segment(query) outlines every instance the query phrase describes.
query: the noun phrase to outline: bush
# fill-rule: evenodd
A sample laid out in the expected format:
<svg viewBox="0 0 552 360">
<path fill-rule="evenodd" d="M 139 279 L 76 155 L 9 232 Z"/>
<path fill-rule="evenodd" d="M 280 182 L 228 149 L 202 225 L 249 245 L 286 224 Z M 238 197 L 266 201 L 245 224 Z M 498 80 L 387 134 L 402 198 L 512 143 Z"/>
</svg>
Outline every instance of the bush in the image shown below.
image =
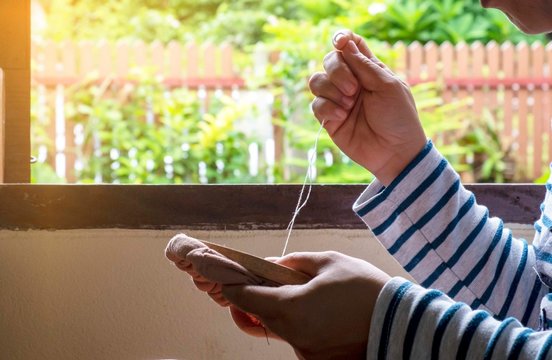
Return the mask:
<svg viewBox="0 0 552 360">
<path fill-rule="evenodd" d="M 516 43 L 522 41 L 544 41 L 544 36 L 528 36 L 523 34 L 511 24 L 500 11 L 484 9 L 479 5 L 479 0 L 460 1 L 456 0 L 382 0 L 373 4 L 367 9 L 363 0 L 356 0 L 351 2 L 342 2 L 345 8 L 348 19 L 339 19 L 346 24 L 349 24 L 365 37 L 376 39 L 390 43 L 403 42 L 408 43 L 417 41 L 423 43 L 432 41 L 437 43 L 450 42 L 454 44 L 462 42 L 471 43 L 476 41 L 487 42 L 494 41 L 501 43 L 507 41 Z"/>
<path fill-rule="evenodd" d="M 168 90 L 158 81 L 142 77 L 135 85 L 129 84 L 122 87 L 108 81 L 102 84 L 91 82 L 76 86 L 68 92 L 66 105 L 68 121 L 81 125 L 84 130 L 83 142 L 75 149 L 77 157 L 82 159 L 82 167 L 77 176 L 80 182 L 135 183 L 215 183 L 238 182 L 266 182 L 265 171 L 253 176 L 249 172 L 249 146 L 257 140 L 252 136 L 247 135 L 237 127 L 237 123 L 251 109 L 237 104 L 224 96 L 213 96 L 208 110 L 202 110 L 200 99 L 197 92 L 184 89 Z"/>
</svg>

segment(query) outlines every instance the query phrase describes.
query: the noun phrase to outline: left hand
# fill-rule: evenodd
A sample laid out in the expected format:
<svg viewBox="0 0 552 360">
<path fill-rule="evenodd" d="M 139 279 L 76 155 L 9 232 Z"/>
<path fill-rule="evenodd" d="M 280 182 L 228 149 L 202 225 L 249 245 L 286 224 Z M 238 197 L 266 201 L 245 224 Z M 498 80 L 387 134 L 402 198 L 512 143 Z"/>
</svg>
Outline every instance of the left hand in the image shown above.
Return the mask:
<svg viewBox="0 0 552 360">
<path fill-rule="evenodd" d="M 326 55 L 324 59 L 324 72 L 314 73 L 309 82 L 310 91 L 316 96 L 312 104 L 312 109 L 315 116 L 324 126 L 334 143 L 350 158 L 374 174 L 383 185 L 388 186 L 416 156 L 426 145 L 427 139 L 421 125 L 412 93 L 407 85 L 373 54 L 362 37 L 348 30 L 340 30 L 334 37 L 335 50 Z"/>
<path fill-rule="evenodd" d="M 217 258 L 221 258 L 224 256 L 201 251 L 193 253 L 196 255 L 191 258 L 187 257 L 195 250 L 202 250 L 206 247 L 197 240 L 189 237 L 183 234 L 180 234 L 172 238 L 165 250 L 166 257 L 174 263 L 176 267 L 185 272 L 190 276 L 196 288 L 204 292 L 208 295 L 218 304 L 223 307 L 229 307 L 231 316 L 235 323 L 241 330 L 250 335 L 260 337 L 269 337 L 278 339 L 280 338 L 264 327 L 260 321 L 251 315 L 241 311 L 231 304 L 222 294 L 221 290 L 223 281 L 238 281 L 242 280 L 247 284 L 247 277 L 240 273 L 238 268 L 236 272 L 228 271 L 233 269 L 232 265 L 221 272 L 222 260 L 217 267 Z M 202 275 L 195 270 L 193 258 L 198 259 L 203 266 Z M 211 264 L 204 262 L 211 259 Z"/>
<path fill-rule="evenodd" d="M 281 264 L 310 275 L 314 279 L 303 285 L 288 285 L 274 288 L 261 286 L 246 285 L 222 287 L 222 295 L 242 311 L 255 315 L 270 332 L 277 335 L 289 343 L 301 359 L 320 359 L 341 357 L 349 359 L 365 358 L 372 313 L 379 293 L 390 277 L 370 263 L 335 252 L 321 253 L 294 253 L 275 261 Z"/>
</svg>

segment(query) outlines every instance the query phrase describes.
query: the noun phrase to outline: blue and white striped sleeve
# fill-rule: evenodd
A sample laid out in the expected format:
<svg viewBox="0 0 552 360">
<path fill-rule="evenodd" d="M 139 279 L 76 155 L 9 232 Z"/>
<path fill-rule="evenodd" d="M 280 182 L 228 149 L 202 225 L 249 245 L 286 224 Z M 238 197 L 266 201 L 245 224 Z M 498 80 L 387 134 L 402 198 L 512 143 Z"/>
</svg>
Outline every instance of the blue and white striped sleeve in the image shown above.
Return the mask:
<svg viewBox="0 0 552 360">
<path fill-rule="evenodd" d="M 522 326 L 518 320 L 510 317 L 502 321 L 497 320 L 484 310 L 473 310 L 466 304 L 454 301 L 438 290 L 425 289 L 399 277 L 389 280 L 380 293 L 373 312 L 367 350 L 367 359 L 489 359 L 536 359 L 540 360 L 552 358 L 552 331 L 539 332 Z"/>
<path fill-rule="evenodd" d="M 541 217 L 534 223 L 535 231 L 535 235 L 533 243 L 537 260 L 536 267 L 535 267 L 540 276 L 541 280 L 550 287 L 552 287 L 552 173 L 546 184 L 546 192 L 545 199 L 540 207 L 541 211 Z"/>
<path fill-rule="evenodd" d="M 422 287 L 439 289 L 455 300 L 468 304 L 471 308 L 488 310 L 499 319 L 513 316 L 527 326 L 536 327 L 538 323 L 538 301 L 546 292 L 533 268 L 535 264 L 535 250 L 522 239 L 514 239 L 510 230 L 506 228 L 501 220 L 490 216 L 487 207 L 478 205 L 473 194 L 463 187 L 458 175 L 429 141 L 422 151 L 389 186 L 385 187 L 375 179 L 355 203 L 353 208 L 387 249 Z"/>
</svg>

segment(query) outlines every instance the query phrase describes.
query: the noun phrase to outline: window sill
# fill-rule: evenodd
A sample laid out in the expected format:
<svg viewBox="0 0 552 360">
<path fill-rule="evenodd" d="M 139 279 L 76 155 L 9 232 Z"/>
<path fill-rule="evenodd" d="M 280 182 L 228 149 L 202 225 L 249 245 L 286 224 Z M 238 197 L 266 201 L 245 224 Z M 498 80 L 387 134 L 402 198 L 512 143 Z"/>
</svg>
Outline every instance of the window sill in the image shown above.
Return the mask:
<svg viewBox="0 0 552 360">
<path fill-rule="evenodd" d="M 104 228 L 147 229 L 233 230 L 272 230 L 285 229 L 295 208 L 300 189 L 300 185 L 35 185 L 8 184 L 0 186 L 0 229 L 100 229 Z M 350 209 L 366 185 L 314 185 L 308 205 L 302 211 L 296 222 L 295 229 L 364 229 L 365 225 Z M 523 184 L 478 184 L 465 186 L 474 192 L 479 203 L 487 206 L 492 216 L 500 217 L 506 222 L 530 224 L 538 218 L 540 205 L 545 193 L 545 187 L 541 185 Z"/>
</svg>

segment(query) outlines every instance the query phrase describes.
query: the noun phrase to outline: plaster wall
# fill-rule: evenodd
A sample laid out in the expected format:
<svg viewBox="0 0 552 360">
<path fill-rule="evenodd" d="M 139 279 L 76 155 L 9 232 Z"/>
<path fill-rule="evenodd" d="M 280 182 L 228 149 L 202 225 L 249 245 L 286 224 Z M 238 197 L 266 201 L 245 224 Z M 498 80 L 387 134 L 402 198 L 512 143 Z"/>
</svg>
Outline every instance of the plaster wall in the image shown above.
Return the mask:
<svg viewBox="0 0 552 360">
<path fill-rule="evenodd" d="M 132 230 L 101 230 L 31 231 L 0 231 L 0 359 L 251 359 L 289 359 L 295 356 L 288 345 L 280 342 L 251 338 L 241 333 L 232 323 L 226 309 L 221 308 L 196 289 L 185 274 L 181 273 L 164 258 L 164 247 L 176 231 Z M 370 261 L 393 275 L 407 276 L 367 230 L 303 230 L 294 232 L 288 251 L 314 251 L 335 250 Z M 261 256 L 275 256 L 281 253 L 285 236 L 284 231 L 258 231 L 208 232 L 195 231 L 187 233 L 198 238 L 223 244 Z M 515 229 L 519 236 L 531 237 L 531 227 L 519 226 Z"/>
</svg>

